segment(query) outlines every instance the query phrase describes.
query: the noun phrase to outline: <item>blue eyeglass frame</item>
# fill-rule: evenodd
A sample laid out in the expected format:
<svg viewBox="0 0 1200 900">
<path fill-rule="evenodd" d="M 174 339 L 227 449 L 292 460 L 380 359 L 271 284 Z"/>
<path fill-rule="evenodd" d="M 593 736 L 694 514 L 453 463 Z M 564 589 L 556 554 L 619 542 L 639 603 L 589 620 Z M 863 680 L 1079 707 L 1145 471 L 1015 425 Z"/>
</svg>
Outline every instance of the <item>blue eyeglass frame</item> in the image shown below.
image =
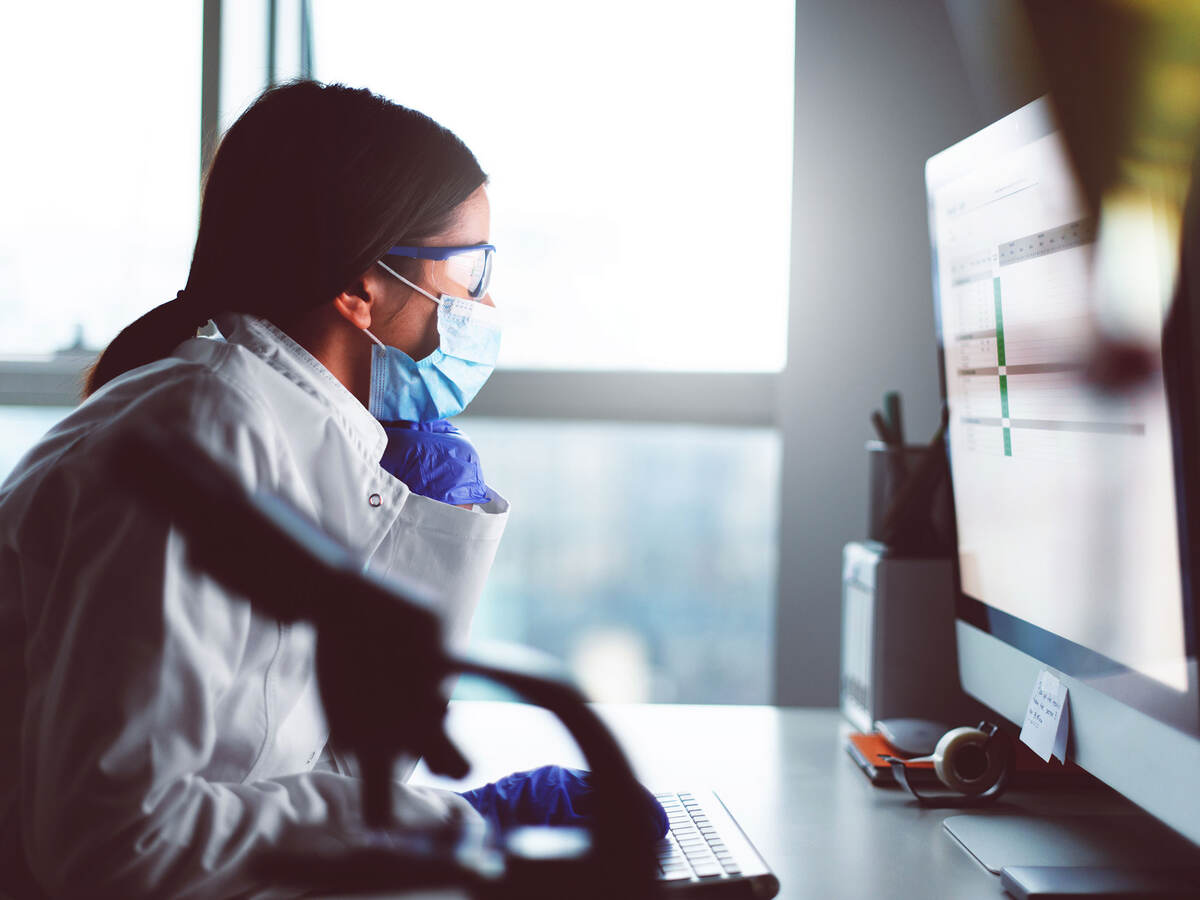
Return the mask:
<svg viewBox="0 0 1200 900">
<path fill-rule="evenodd" d="M 469 295 L 472 299 L 480 299 L 487 293 L 492 270 L 492 259 L 496 251 L 496 246 L 489 244 L 468 245 L 444 247 L 424 246 L 409 246 L 401 245 L 393 246 L 385 255 L 438 261 L 448 259 L 453 256 L 484 250 L 483 272 L 478 286 L 472 290 L 468 285 Z"/>
</svg>

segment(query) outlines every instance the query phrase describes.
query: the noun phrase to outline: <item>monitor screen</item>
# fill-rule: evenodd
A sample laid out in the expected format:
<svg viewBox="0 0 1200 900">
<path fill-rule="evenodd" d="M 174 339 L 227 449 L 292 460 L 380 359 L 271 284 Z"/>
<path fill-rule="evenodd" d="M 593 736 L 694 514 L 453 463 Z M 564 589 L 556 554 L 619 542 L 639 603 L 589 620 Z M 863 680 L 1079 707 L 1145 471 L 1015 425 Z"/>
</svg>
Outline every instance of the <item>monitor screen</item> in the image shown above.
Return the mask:
<svg viewBox="0 0 1200 900">
<path fill-rule="evenodd" d="M 1097 235 L 1047 102 L 1040 100 L 928 161 L 926 174 L 944 393 L 949 410 L 948 446 L 957 524 L 960 585 L 959 617 L 1031 656 L 1183 731 L 1200 734 L 1200 718 L 1190 612 L 1185 601 L 1172 424 L 1161 367 L 1131 390 L 1114 393 L 1098 389 L 1086 371 L 1097 328 L 1093 281 Z M 1146 279 L 1156 278 L 1156 259 L 1147 259 Z"/>
</svg>

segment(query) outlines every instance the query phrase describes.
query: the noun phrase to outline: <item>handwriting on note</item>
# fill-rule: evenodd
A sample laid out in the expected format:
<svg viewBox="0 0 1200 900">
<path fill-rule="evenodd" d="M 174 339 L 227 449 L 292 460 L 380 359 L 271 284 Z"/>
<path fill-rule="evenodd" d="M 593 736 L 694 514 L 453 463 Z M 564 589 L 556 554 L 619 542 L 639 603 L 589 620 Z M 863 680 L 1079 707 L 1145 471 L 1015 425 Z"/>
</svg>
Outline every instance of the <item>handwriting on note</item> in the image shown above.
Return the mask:
<svg viewBox="0 0 1200 900">
<path fill-rule="evenodd" d="M 1019 738 L 1047 763 L 1053 755 L 1065 762 L 1069 726 L 1068 693 L 1066 688 L 1053 673 L 1043 670 L 1034 686 L 1026 712 Z"/>
</svg>

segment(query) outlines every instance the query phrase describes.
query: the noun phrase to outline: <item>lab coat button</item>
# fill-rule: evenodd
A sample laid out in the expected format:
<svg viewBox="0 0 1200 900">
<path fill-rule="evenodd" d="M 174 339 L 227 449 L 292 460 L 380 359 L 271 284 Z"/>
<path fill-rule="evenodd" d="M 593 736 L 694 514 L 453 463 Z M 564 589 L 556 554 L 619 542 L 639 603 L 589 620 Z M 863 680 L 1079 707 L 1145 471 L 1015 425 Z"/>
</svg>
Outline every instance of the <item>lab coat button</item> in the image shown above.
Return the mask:
<svg viewBox="0 0 1200 900">
<path fill-rule="evenodd" d="M 368 497 L 368 502 L 371 507 L 380 507 L 382 504 L 382 496 L 378 493 L 373 493 Z"/>
</svg>

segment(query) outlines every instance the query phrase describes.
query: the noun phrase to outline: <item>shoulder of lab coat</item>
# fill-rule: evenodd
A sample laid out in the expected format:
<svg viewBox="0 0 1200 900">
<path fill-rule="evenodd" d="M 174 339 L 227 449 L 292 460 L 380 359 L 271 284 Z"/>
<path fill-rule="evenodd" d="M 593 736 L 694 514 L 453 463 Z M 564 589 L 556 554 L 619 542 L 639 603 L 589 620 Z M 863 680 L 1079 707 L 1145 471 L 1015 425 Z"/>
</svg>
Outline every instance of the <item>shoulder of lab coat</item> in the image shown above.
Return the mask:
<svg viewBox="0 0 1200 900">
<path fill-rule="evenodd" d="M 371 493 L 386 490 L 393 501 L 400 492 L 371 468 L 372 425 L 328 404 L 323 418 L 289 430 L 283 418 L 322 407 L 321 391 L 307 392 L 302 377 L 236 343 L 188 342 L 175 357 L 135 370 L 98 392 L 39 444 L 0 489 L 0 624 L 16 626 L 1 646 L 7 685 L 0 687 L 0 712 L 21 714 L 21 722 L 0 749 L 0 817 L 17 818 L 24 860 L 36 881 L 50 894 L 212 896 L 257 890 L 246 863 L 261 849 L 303 848 L 314 829 L 331 839 L 352 842 L 361 831 L 358 780 L 284 764 L 272 737 L 304 692 L 292 689 L 312 677 L 271 678 L 274 668 L 301 667 L 311 660 L 311 633 L 270 622 L 189 566 L 181 537 L 124 496 L 100 467 L 95 450 L 128 420 L 150 418 L 186 430 L 211 453 L 225 460 L 248 486 L 268 486 L 319 518 L 323 526 L 367 556 L 373 552 L 404 504 L 372 506 Z M 396 808 L 402 823 L 424 826 L 475 815 L 460 797 L 396 785 Z M 335 458 L 322 460 L 338 476 L 311 472 L 313 455 L 329 450 Z M 356 495 L 330 511 L 323 508 L 325 494 L 338 490 Z M 221 721 L 241 723 L 232 738 L 217 726 Z M 337 430 L 332 440 L 313 439 L 322 428 Z M 314 759 L 325 736 L 312 737 Z"/>
</svg>

